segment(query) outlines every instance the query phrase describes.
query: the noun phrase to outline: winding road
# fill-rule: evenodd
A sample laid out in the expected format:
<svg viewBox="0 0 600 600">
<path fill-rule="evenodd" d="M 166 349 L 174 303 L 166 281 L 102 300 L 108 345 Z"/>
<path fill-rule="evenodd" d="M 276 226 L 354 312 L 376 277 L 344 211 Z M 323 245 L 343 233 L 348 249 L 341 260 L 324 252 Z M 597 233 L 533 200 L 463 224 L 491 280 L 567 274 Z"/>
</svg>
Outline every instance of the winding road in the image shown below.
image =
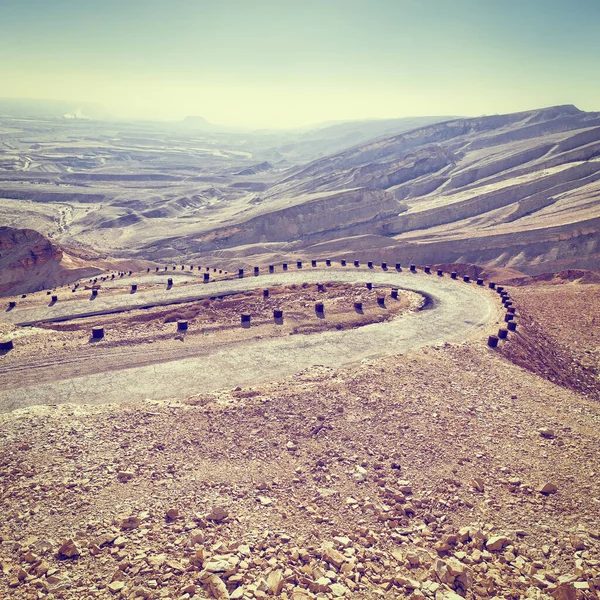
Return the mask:
<svg viewBox="0 0 600 600">
<path fill-rule="evenodd" d="M 354 329 L 259 340 L 212 351 L 209 347 L 200 355 L 151 364 L 36 384 L 35 377 L 23 377 L 22 385 L 7 390 L 2 384 L 2 362 L 0 357 L 0 413 L 33 405 L 63 403 L 99 403 L 187 397 L 212 390 L 250 385 L 291 375 L 313 365 L 334 367 L 378 356 L 400 354 L 411 349 L 479 338 L 483 340 L 500 318 L 500 306 L 496 295 L 485 288 L 444 277 L 419 273 L 356 269 L 340 268 L 305 269 L 210 283 L 144 291 L 133 294 L 99 296 L 92 303 L 88 299 L 60 302 L 52 307 L 36 307 L 2 313 L 1 318 L 14 324 L 63 319 L 194 300 L 270 286 L 325 282 L 371 282 L 376 285 L 393 286 L 423 294 L 429 301 L 427 310 L 404 313 L 391 320 Z"/>
</svg>

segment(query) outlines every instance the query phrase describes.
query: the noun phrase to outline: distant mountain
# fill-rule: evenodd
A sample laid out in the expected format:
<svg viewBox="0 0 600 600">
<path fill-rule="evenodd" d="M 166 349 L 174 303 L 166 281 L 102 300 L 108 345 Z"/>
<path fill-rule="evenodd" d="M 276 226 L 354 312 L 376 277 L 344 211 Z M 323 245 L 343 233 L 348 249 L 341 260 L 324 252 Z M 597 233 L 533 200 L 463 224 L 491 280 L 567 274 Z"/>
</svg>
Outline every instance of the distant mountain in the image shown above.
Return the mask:
<svg viewBox="0 0 600 600">
<path fill-rule="evenodd" d="M 170 124 L 171 127 L 181 131 L 199 132 L 208 133 L 224 133 L 237 134 L 241 133 L 239 128 L 212 123 L 202 116 L 186 116 L 184 119 Z"/>
<path fill-rule="evenodd" d="M 313 141 L 342 138 L 355 140 L 356 144 L 378 137 L 388 136 L 436 123 L 448 120 L 456 117 L 444 116 L 426 116 L 424 117 L 412 117 L 388 119 L 372 119 L 352 121 L 345 121 L 310 130 L 302 135 L 303 141 Z"/>
<path fill-rule="evenodd" d="M 319 125 L 301 131 L 279 132 L 271 131 L 253 132 L 258 138 L 261 134 L 264 138 L 273 137 L 272 154 L 265 156 L 270 160 L 277 160 L 283 158 L 298 163 L 305 163 L 316 158 L 329 155 L 379 137 L 386 137 L 430 124 L 448 120 L 451 117 L 441 116 L 426 116 L 391 119 L 375 119 L 351 121 L 344 121 L 333 124 Z"/>
<path fill-rule="evenodd" d="M 360 260 L 425 264 L 478 263 L 490 268 L 511 268 L 530 275 L 551 271 L 600 268 L 600 113 L 583 112 L 572 106 L 559 106 L 505 115 L 445 119 L 424 116 L 424 125 L 398 133 L 396 129 L 416 125 L 415 119 L 335 123 L 309 131 L 248 133 L 204 132 L 184 124 L 139 122 L 87 123 L 67 119 L 55 120 L 51 127 L 33 120 L 16 124 L 7 118 L 2 124 L 12 137 L 0 157 L 1 216 L 13 226 L 34 226 L 63 243 L 82 243 L 107 253 L 149 258 L 182 257 L 235 262 L 244 257 L 256 264 L 271 262 L 293 253 L 318 257 L 356 256 Z M 202 127 L 212 126 L 202 117 L 188 121 Z"/>
<path fill-rule="evenodd" d="M 206 119 L 200 116 L 188 116 L 183 119 L 183 124 L 191 128 L 200 129 L 212 129 L 216 127 L 215 125 L 211 123 Z"/>
</svg>

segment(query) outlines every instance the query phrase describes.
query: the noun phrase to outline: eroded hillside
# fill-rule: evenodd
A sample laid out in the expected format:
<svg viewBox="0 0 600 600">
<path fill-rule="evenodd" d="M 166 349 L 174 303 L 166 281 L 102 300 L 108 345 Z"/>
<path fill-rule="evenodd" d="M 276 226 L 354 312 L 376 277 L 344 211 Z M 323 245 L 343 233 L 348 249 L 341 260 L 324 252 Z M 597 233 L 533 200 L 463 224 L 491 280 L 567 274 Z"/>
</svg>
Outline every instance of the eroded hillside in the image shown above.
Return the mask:
<svg viewBox="0 0 600 600">
<path fill-rule="evenodd" d="M 85 249 L 72 246 L 64 247 L 52 241 L 36 231 L 29 229 L 17 229 L 9 227 L 0 227 L 0 296 L 23 294 L 70 283 L 82 278 L 95 276 L 110 268 L 123 269 L 139 269 L 150 263 L 138 260 L 116 260 Z"/>
<path fill-rule="evenodd" d="M 250 211 L 238 233 L 228 227 L 220 238 L 199 239 L 198 251 L 255 243 L 256 254 L 277 251 L 277 246 L 265 247 L 265 242 L 285 241 L 312 254 L 340 255 L 350 249 L 359 250 L 363 258 L 371 257 L 392 261 L 397 258 L 416 263 L 465 262 L 512 267 L 531 273 L 571 267 L 592 267 L 597 265 L 600 186 L 600 114 L 585 113 L 570 105 L 531 112 L 449 121 L 365 144 L 293 170 L 265 192 L 262 204 Z M 318 225 L 309 232 L 286 221 L 305 224 L 315 212 L 315 200 L 320 201 Z M 355 202 L 352 215 L 345 208 L 349 197 Z"/>
<path fill-rule="evenodd" d="M 0 134 L 0 216 L 12 228 L 33 228 L 63 244 L 77 241 L 106 254 L 164 261 L 214 263 L 230 268 L 248 264 L 267 264 L 294 255 L 339 258 L 353 253 L 358 259 L 422 264 L 467 262 L 514 269 L 531 274 L 571 268 L 597 268 L 600 183 L 600 114 L 583 112 L 571 105 L 518 113 L 434 122 L 435 118 L 424 118 L 425 125 L 405 132 L 404 128 L 421 124 L 411 119 L 338 125 L 300 134 L 285 132 L 224 133 L 194 129 L 192 125 L 76 123 L 4 120 Z M 303 162 L 341 147 L 346 148 L 308 163 Z"/>
</svg>

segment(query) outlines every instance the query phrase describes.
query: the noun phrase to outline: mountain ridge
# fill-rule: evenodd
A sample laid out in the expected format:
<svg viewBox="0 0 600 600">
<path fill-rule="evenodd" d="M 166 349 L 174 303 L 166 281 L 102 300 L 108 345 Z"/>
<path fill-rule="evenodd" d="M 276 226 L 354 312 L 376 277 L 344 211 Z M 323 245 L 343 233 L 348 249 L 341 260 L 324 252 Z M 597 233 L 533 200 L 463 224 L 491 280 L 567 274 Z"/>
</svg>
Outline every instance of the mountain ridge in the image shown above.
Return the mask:
<svg viewBox="0 0 600 600">
<path fill-rule="evenodd" d="M 549 255 L 555 250 L 557 268 L 597 268 L 597 244 L 600 189 L 600 113 L 585 113 L 571 104 L 511 114 L 451 120 L 426 126 L 390 137 L 371 141 L 287 171 L 265 191 L 262 204 L 244 214 L 242 233 L 222 237 L 220 249 L 248 243 L 278 241 L 291 243 L 295 251 L 321 252 L 324 241 L 332 251 L 339 246 L 340 231 L 345 231 L 346 253 L 354 249 L 353 235 L 382 237 L 382 243 L 371 247 L 372 256 L 393 261 L 393 254 L 424 262 L 444 262 L 442 254 L 446 249 L 452 262 L 476 262 L 482 257 L 499 265 L 537 271 L 554 269 Z M 318 230 L 298 236 L 298 229 L 285 224 L 292 218 L 305 222 L 314 196 L 329 195 L 330 203 L 324 202 Z M 352 195 L 362 217 L 345 221 L 336 204 L 346 194 Z M 369 208 L 374 192 L 388 195 L 385 212 Z M 541 252 L 533 258 L 529 252 L 520 257 L 517 248 L 534 240 Z M 501 237 L 518 245 L 502 259 Z M 587 246 L 588 250 L 568 248 L 571 243 Z M 359 246 L 363 258 L 368 256 L 362 240 Z M 460 253 L 460 244 L 476 255 Z M 270 229 L 277 231 L 270 237 L 264 233 Z M 329 237 L 325 224 L 332 221 Z M 543 266 L 536 263 L 541 255 Z"/>
</svg>

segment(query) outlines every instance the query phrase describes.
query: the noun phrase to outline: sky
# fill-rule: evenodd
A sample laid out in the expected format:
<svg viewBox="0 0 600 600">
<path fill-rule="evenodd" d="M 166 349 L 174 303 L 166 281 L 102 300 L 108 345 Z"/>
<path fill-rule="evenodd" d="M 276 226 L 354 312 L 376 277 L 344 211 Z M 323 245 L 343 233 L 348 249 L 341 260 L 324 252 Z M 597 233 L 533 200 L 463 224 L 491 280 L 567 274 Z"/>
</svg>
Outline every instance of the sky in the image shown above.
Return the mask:
<svg viewBox="0 0 600 600">
<path fill-rule="evenodd" d="M 116 118 L 174 120 L 193 114 L 227 126 L 285 128 L 338 120 L 435 115 L 470 116 L 518 111 L 560 104 L 574 104 L 584 110 L 600 110 L 600 0 L 91 0 L 0 0 L 0 97 L 66 100 L 74 103 L 99 102 Z"/>
</svg>

